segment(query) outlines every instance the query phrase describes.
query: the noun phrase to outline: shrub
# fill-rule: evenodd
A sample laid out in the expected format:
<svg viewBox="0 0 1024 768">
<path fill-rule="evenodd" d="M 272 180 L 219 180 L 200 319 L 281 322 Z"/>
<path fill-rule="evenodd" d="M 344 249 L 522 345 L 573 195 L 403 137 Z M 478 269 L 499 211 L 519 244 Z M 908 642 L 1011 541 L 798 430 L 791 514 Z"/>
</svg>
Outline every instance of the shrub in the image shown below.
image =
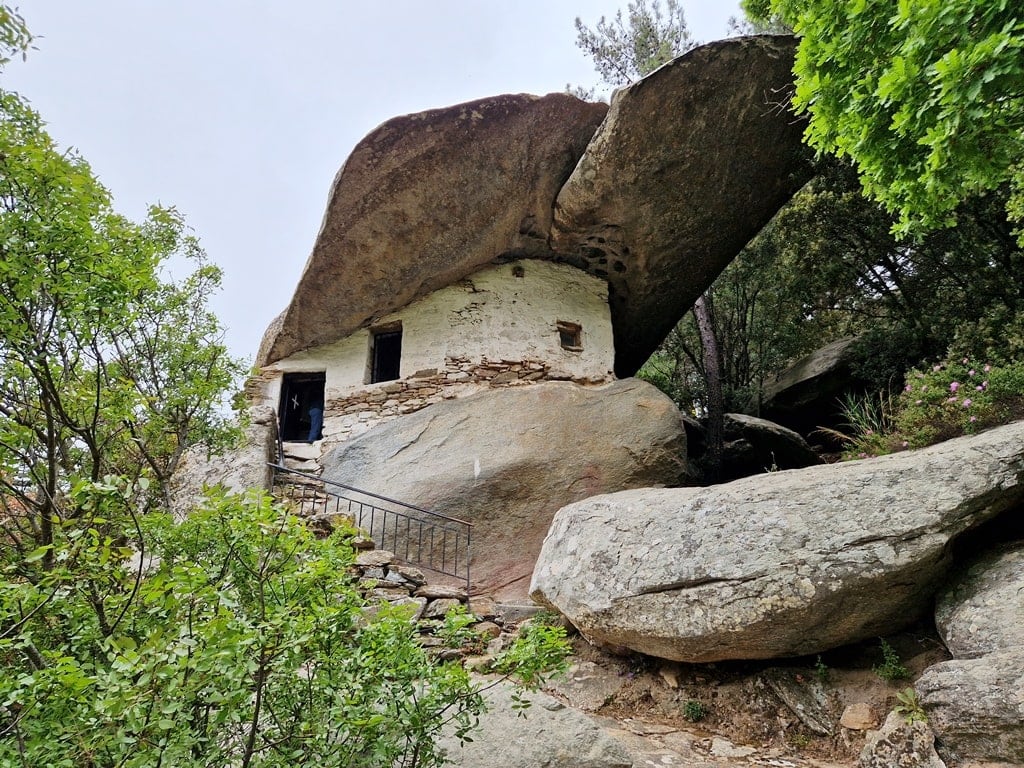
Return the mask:
<svg viewBox="0 0 1024 768">
<path fill-rule="evenodd" d="M 872 398 L 848 399 L 843 407 L 854 435 L 847 438 L 849 444 L 845 458 L 862 458 L 910 448 L 918 448 L 1024 417 L 1024 361 L 994 365 L 966 357 L 958 360 L 949 360 L 912 370 L 906 376 L 906 384 L 898 397 L 883 395 Z"/>
<path fill-rule="evenodd" d="M 683 704 L 683 717 L 690 722 L 696 723 L 704 719 L 708 713 L 707 709 L 704 704 L 697 700 L 690 699 Z"/>
<path fill-rule="evenodd" d="M 880 642 L 883 659 L 881 664 L 872 668 L 876 675 L 882 679 L 890 682 L 910 678 L 910 671 L 903 665 L 897 651 L 882 638 Z"/>
<path fill-rule="evenodd" d="M 436 664 L 420 645 L 408 612 L 384 606 L 369 620 L 348 569 L 354 559 L 347 531 L 318 541 L 301 521 L 263 495 L 235 496 L 216 494 L 180 525 L 165 515 L 134 516 L 123 481 L 109 480 L 101 484 L 81 483 L 75 490 L 81 515 L 61 523 L 50 552 L 4 552 L 0 585 L 0 663 L 0 765 L 95 766 L 388 766 L 437 766 L 444 762 L 433 743 L 445 725 L 465 738 L 483 711 L 483 700 L 460 663 Z M 534 659 L 555 660 L 564 649 L 540 642 L 541 652 L 521 656 L 507 670 L 535 683 L 542 675 Z M 128 540 L 141 550 L 133 567 Z"/>
</svg>

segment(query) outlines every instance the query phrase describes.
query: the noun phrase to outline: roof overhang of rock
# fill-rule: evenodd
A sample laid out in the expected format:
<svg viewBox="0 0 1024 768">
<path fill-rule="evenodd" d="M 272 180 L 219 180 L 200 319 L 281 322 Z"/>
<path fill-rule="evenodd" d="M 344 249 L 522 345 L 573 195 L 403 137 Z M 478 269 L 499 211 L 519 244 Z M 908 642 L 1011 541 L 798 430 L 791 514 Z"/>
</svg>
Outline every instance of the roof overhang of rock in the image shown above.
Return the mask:
<svg viewBox="0 0 1024 768">
<path fill-rule="evenodd" d="M 265 365 L 301 350 L 335 341 L 420 297 L 459 280 L 502 257 L 551 257 L 548 247 L 553 202 L 609 107 L 587 103 L 565 93 L 545 96 L 505 95 L 391 119 L 370 133 L 358 144 L 335 178 L 321 228 L 289 307 L 266 331 L 257 362 Z"/>
<path fill-rule="evenodd" d="M 592 273 L 607 277 L 615 339 L 617 376 L 633 375 L 724 268 L 808 179 L 811 170 L 801 140 L 803 125 L 789 109 L 795 39 L 788 36 L 759 36 L 726 40 L 696 48 L 615 94 L 608 114 L 557 200 L 551 247 L 588 263 Z"/>
<path fill-rule="evenodd" d="M 320 232 L 289 307 L 268 327 L 256 362 L 262 365 L 344 337 L 420 297 L 459 280 L 492 263 L 511 258 L 541 258 L 567 262 L 608 280 L 618 376 L 632 375 L 726 265 L 808 178 L 809 168 L 801 142 L 802 125 L 788 110 L 794 38 L 762 36 L 722 41 L 696 48 L 614 95 L 611 106 L 585 103 L 567 94 L 501 96 L 391 119 L 361 140 L 334 180 Z"/>
</svg>

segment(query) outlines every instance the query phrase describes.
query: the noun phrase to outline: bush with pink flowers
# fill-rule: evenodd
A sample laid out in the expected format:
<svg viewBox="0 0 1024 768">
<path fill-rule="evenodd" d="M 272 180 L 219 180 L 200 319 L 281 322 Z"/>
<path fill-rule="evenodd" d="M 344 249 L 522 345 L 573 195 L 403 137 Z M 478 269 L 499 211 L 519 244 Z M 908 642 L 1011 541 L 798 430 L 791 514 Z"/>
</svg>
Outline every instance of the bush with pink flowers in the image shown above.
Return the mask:
<svg viewBox="0 0 1024 768">
<path fill-rule="evenodd" d="M 907 373 L 903 390 L 897 397 L 877 396 L 847 402 L 844 406 L 852 432 L 844 458 L 863 458 L 911 448 L 918 448 L 1024 417 L 1024 361 L 996 366 L 966 357 L 916 369 Z M 866 420 L 864 413 L 880 412 L 879 404 L 884 405 L 884 417 Z"/>
</svg>

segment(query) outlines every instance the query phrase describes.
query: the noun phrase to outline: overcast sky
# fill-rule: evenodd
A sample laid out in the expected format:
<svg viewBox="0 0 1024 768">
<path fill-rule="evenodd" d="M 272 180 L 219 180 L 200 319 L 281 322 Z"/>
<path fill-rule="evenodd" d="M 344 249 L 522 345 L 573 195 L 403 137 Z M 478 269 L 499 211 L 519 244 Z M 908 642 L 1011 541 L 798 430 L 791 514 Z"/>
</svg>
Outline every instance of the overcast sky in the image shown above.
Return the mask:
<svg viewBox="0 0 1024 768">
<path fill-rule="evenodd" d="M 30 30 L 39 37 L 26 62 L 13 61 L 2 75 L 5 87 L 22 92 L 41 113 L 58 143 L 77 148 L 113 194 L 116 210 L 138 221 L 151 202 L 177 206 L 225 275 L 224 289 L 213 305 L 227 328 L 232 353 L 252 360 L 267 324 L 288 304 L 319 227 L 331 180 L 357 142 L 380 123 L 395 116 L 504 93 L 543 94 L 597 81 L 591 64 L 575 46 L 574 18 L 579 15 L 588 27 L 626 5 L 626 0 L 305 0 L 22 0 L 20 6 Z M 739 15 L 738 0 L 682 0 L 692 34 L 702 42 L 726 37 L 728 17 Z"/>
</svg>

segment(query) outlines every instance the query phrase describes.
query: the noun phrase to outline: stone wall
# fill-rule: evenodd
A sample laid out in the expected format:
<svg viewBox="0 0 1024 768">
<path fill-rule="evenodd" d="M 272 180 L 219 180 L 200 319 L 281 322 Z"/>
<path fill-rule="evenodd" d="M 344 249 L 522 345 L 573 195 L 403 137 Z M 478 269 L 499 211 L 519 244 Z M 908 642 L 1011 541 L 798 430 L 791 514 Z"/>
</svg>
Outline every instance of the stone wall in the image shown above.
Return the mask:
<svg viewBox="0 0 1024 768">
<path fill-rule="evenodd" d="M 477 361 L 466 357 L 446 357 L 444 369 L 425 369 L 414 373 L 408 378 L 385 383 L 327 400 L 325 409 L 324 438 L 332 443 L 343 442 L 364 432 L 376 425 L 413 412 L 440 401 L 465 396 L 484 389 L 523 386 L 542 381 L 570 380 L 582 385 L 602 384 L 614 380 L 612 375 L 601 378 L 573 377 L 539 360 L 492 360 L 485 357 Z"/>
</svg>

